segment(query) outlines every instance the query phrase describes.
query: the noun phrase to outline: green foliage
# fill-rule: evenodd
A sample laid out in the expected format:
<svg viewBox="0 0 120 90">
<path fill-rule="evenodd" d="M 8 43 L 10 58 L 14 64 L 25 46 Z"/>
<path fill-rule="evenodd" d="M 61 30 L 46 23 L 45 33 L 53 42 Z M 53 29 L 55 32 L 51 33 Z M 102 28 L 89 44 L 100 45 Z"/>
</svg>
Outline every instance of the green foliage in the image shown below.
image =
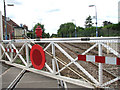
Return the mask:
<svg viewBox="0 0 120 90">
<path fill-rule="evenodd" d="M 112 24 L 109 20 L 109 23 L 108 21 L 104 21 L 103 24 L 103 26 L 106 26 Z"/>
<path fill-rule="evenodd" d="M 57 36 L 57 34 L 53 34 L 52 33 L 51 38 L 56 38 Z"/>
<path fill-rule="evenodd" d="M 29 37 L 33 37 L 33 35 L 35 39 L 35 30 L 38 25 L 40 25 L 43 31 L 42 38 L 48 38 L 53 37 L 51 38 L 55 37 L 53 38 L 60 37 L 75 37 L 75 30 L 76 28 L 77 37 L 95 37 L 96 35 L 96 27 L 94 27 L 92 26 L 91 18 L 90 16 L 85 20 L 89 20 L 85 22 L 87 23 L 86 25 L 88 25 L 87 28 L 84 28 L 79 26 L 75 26 L 75 24 L 71 22 L 65 23 L 60 25 L 59 30 L 58 28 L 57 34 L 52 34 L 51 37 L 49 33 L 45 33 L 45 30 L 44 25 L 42 25 L 39 23 L 36 24 L 33 29 L 33 32 L 28 33 L 27 36 Z M 98 27 L 98 33 L 99 35 L 97 36 L 105 36 L 103 37 L 108 36 L 120 36 L 120 23 L 114 24 L 110 23 L 112 22 L 104 21 L 103 27 Z M 88 22 L 91 23 L 91 25 L 89 25 Z"/>
<path fill-rule="evenodd" d="M 75 25 L 73 23 L 69 22 L 70 23 L 61 24 L 59 29 L 58 32 L 58 37 L 70 37 L 74 36 L 75 32 L 74 34 L 75 29 Z"/>
<path fill-rule="evenodd" d="M 33 32 L 29 32 L 28 34 L 27 32 L 27 37 L 32 38 L 33 38 Z"/>
<path fill-rule="evenodd" d="M 98 36 L 120 36 L 120 23 L 116 24 L 112 24 L 111 22 L 106 22 L 109 24 L 102 26 L 104 27 L 99 27 L 97 28 L 98 30 Z M 59 28 L 56 36 L 61 37 L 75 37 L 75 25 L 74 24 L 69 22 L 70 23 L 65 23 L 60 25 L 60 28 Z M 88 28 L 84 28 L 79 26 L 77 28 L 76 26 L 77 37 L 95 37 L 96 36 L 96 27 L 92 27 L 94 26 Z"/>
<path fill-rule="evenodd" d="M 91 28 L 92 26 L 93 25 L 91 16 L 89 16 L 86 18 L 85 25 L 86 28 Z"/>
<path fill-rule="evenodd" d="M 43 37 L 47 38 L 50 38 L 50 34 L 48 33 L 43 34 L 46 35 Z"/>
<path fill-rule="evenodd" d="M 72 23 L 64 23 L 66 24 L 61 24 L 59 29 L 58 30 L 57 35 L 58 33 L 58 37 L 75 37 L 75 25 Z M 86 37 L 95 36 L 95 27 L 87 28 L 83 29 L 85 28 L 79 26 L 77 27 L 76 25 L 76 29 L 77 37 Z"/>
<path fill-rule="evenodd" d="M 33 37 L 35 38 L 36 37 L 35 34 L 36 36 L 35 31 L 38 25 L 39 26 L 42 28 L 42 38 L 49 38 L 50 36 L 50 34 L 49 33 L 45 33 L 45 30 L 44 25 L 43 25 L 39 23 L 37 23 L 33 28 Z"/>
<path fill-rule="evenodd" d="M 110 24 L 103 27 L 100 32 L 102 36 L 120 36 L 120 23 L 116 24 Z"/>
</svg>

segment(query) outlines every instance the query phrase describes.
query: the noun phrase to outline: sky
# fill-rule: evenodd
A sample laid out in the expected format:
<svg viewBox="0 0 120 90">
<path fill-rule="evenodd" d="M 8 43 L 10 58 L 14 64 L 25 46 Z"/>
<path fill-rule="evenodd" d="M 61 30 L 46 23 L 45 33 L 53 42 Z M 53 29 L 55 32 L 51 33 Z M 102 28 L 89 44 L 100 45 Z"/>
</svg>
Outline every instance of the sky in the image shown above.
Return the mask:
<svg viewBox="0 0 120 90">
<path fill-rule="evenodd" d="M 14 4 L 14 6 L 7 6 L 6 9 L 7 17 L 11 18 L 14 21 L 19 25 L 22 24 L 24 24 L 28 26 L 29 30 L 31 30 L 35 24 L 39 22 L 39 23 L 43 24 L 45 28 L 45 32 L 47 33 L 49 32 L 50 34 L 55 33 L 57 33 L 58 28 L 59 30 L 60 25 L 68 22 L 72 22 L 78 26 L 84 27 L 86 18 L 90 15 L 93 17 L 94 16 L 95 16 L 95 7 L 89 7 L 89 5 L 95 5 L 97 9 L 97 12 L 98 26 L 102 26 L 102 22 L 106 20 L 107 21 L 109 21 L 113 23 L 118 23 L 118 1 L 120 1 L 120 0 L 6 0 L 6 4 Z M 4 11 L 3 4 L 3 0 L 0 0 L 0 12 L 1 10 L 3 15 L 4 14 L 3 11 Z M 95 19 L 93 18 L 93 23 L 95 23 Z"/>
</svg>

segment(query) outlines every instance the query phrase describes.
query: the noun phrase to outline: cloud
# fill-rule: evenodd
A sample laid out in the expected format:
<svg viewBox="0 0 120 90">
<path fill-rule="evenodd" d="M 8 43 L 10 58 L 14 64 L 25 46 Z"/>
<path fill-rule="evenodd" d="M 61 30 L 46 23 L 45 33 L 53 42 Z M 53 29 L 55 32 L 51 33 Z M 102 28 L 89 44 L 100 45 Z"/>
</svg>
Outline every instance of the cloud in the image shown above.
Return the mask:
<svg viewBox="0 0 120 90">
<path fill-rule="evenodd" d="M 13 7 L 7 7 L 7 16 L 10 17 L 18 24 L 22 23 L 28 25 L 29 29 L 31 29 L 35 23 L 40 22 L 45 25 L 46 32 L 53 33 L 57 33 L 57 29 L 58 30 L 60 25 L 64 23 L 71 22 L 73 18 L 76 22 L 76 25 L 84 27 L 86 17 L 87 18 L 90 14 L 92 17 L 95 16 L 95 9 L 94 7 L 90 8 L 88 6 L 92 4 L 96 5 L 97 6 L 98 22 L 99 25 L 102 25 L 102 22 L 106 20 L 115 23 L 118 21 L 117 15 L 118 11 L 118 6 L 116 5 L 119 3 L 115 0 L 78 0 L 6 0 L 7 3 L 13 3 L 16 5 Z M 3 2 L 0 0 L 0 8 L 3 8 L 0 10 L 4 10 L 3 7 Z M 95 20 L 92 21 L 95 23 Z"/>
<path fill-rule="evenodd" d="M 56 12 L 60 11 L 60 9 L 54 9 L 46 11 L 49 13 Z"/>
</svg>

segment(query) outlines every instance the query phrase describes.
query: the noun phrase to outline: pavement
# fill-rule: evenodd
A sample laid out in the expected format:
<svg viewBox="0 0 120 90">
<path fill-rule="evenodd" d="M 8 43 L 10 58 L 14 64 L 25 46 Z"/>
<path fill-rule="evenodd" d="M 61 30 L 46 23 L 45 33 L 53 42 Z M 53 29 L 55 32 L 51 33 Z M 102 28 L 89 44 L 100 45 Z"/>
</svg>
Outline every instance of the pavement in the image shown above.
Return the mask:
<svg viewBox="0 0 120 90">
<path fill-rule="evenodd" d="M 47 77 L 39 74 L 37 74 L 30 72 L 26 72 L 19 82 L 18 83 L 15 88 L 25 89 L 26 88 L 37 88 L 35 89 L 42 88 L 58 88 L 57 80 L 56 80 L 52 78 Z M 10 68 L 6 70 L 6 71 L 1 74 L 0 79 L 1 80 L 2 80 L 1 84 L 2 82 L 2 88 L 7 88 L 10 84 L 17 76 L 17 75 L 23 70 L 15 67 L 10 67 Z M 67 82 L 67 87 L 70 88 L 85 88 L 80 86 L 79 86 L 68 83 Z"/>
<path fill-rule="evenodd" d="M 41 74 L 37 74 L 30 72 L 29 72 L 25 73 L 25 74 L 20 81 L 16 87 L 17 88 L 58 88 L 57 80 L 44 76 L 40 75 Z M 82 87 L 71 84 L 67 83 L 68 88 L 84 88 Z"/>
<path fill-rule="evenodd" d="M 10 84 L 17 76 L 21 71 L 22 70 L 14 67 L 12 67 L 10 68 L 4 72 L 3 72 L 1 77 L 0 78 L 2 78 L 2 88 L 7 88 Z"/>
</svg>

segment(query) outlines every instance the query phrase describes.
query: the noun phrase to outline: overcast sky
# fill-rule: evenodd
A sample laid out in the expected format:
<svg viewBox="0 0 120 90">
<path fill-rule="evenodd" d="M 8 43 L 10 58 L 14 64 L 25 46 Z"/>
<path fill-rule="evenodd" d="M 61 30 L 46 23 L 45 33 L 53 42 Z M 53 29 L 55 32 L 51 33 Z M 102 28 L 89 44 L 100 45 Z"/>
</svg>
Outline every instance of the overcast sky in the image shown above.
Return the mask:
<svg viewBox="0 0 120 90">
<path fill-rule="evenodd" d="M 96 5 L 97 9 L 98 21 L 98 25 L 101 26 L 102 26 L 102 22 L 106 20 L 109 21 L 111 21 L 113 23 L 117 23 L 118 21 L 118 1 L 120 0 L 6 0 L 6 4 L 11 3 L 15 4 L 14 5 L 14 7 L 7 6 L 6 10 L 7 12 L 7 17 L 9 17 L 13 20 L 18 24 L 20 25 L 22 22 L 22 24 L 26 24 L 28 27 L 30 31 L 34 25 L 39 22 L 45 25 L 46 32 L 49 32 L 50 34 L 55 33 L 57 33 L 57 29 L 58 30 L 60 25 L 64 23 L 71 22 L 76 23 L 77 27 L 78 26 L 84 27 L 85 23 L 85 20 L 90 14 L 92 17 L 95 16 L 95 7 L 87 7 L 90 5 Z M 1 10 L 3 15 L 3 0 L 0 0 L 0 12 Z M 93 19 L 94 24 L 95 23 L 95 19 Z M 73 20 L 74 18 L 74 22 Z"/>
</svg>

